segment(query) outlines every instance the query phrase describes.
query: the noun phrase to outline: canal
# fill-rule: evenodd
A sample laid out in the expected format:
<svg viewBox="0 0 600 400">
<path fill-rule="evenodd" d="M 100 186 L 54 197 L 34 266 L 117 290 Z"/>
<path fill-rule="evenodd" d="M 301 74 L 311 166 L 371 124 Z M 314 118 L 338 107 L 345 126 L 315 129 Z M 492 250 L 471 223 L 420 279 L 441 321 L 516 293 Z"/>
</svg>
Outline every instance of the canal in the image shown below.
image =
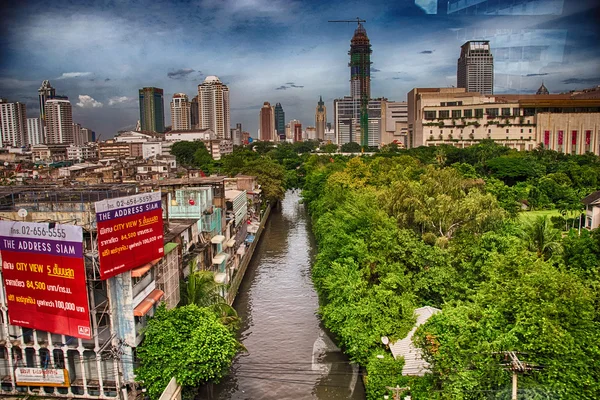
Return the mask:
<svg viewBox="0 0 600 400">
<path fill-rule="evenodd" d="M 349 363 L 347 357 L 337 348 L 324 329 L 318 317 L 318 297 L 313 287 L 310 275 L 310 268 L 316 249 L 305 208 L 300 202 L 299 192 L 288 191 L 280 207 L 273 210 L 247 271 L 234 305 L 243 321 L 240 330 L 240 339 L 247 351 L 240 354 L 234 362 L 230 375 L 213 388 L 210 398 L 223 400 L 228 399 L 242 400 L 275 399 L 365 399 L 364 389 L 357 367 Z"/>
</svg>

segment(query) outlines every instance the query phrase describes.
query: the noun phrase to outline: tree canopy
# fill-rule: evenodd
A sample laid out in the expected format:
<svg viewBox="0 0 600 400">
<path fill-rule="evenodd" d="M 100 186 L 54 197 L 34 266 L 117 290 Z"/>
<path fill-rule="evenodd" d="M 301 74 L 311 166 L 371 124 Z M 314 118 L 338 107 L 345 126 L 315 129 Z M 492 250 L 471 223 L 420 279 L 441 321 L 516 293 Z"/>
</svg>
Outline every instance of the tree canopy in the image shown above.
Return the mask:
<svg viewBox="0 0 600 400">
<path fill-rule="evenodd" d="M 325 326 L 335 335 L 342 350 L 354 361 L 365 367 L 367 398 L 378 399 L 386 393 L 382 386 L 410 386 L 412 399 L 473 399 L 506 398 L 510 393 L 511 375 L 502 369 L 498 352 L 512 350 L 526 353 L 525 360 L 541 367 L 538 371 L 520 378 L 519 388 L 531 398 L 600 398 L 600 363 L 598 289 L 600 285 L 600 233 L 572 230 L 566 234 L 564 221 L 557 227 L 549 217 L 520 219 L 521 208 L 557 208 L 575 213 L 582 209 L 578 199 L 600 188 L 600 163 L 598 157 L 564 155 L 542 149 L 518 154 L 491 141 L 463 149 L 447 147 L 384 151 L 372 156 L 314 155 L 305 160 L 302 197 L 311 215 L 319 251 L 311 272 L 320 301 L 320 314 Z M 443 310 L 418 329 L 414 339 L 432 368 L 424 377 L 401 377 L 402 360 L 392 361 L 380 341 L 382 335 L 393 341 L 404 338 L 414 323 L 413 309 L 427 305 Z"/>
<path fill-rule="evenodd" d="M 143 381 L 151 399 L 158 399 L 172 377 L 176 378 L 177 382 L 183 386 L 196 387 L 208 381 L 217 382 L 229 371 L 233 358 L 241 346 L 236 339 L 234 333 L 222 324 L 215 313 L 207 308 L 200 307 L 194 304 L 190 304 L 185 306 L 169 310 L 162 306 L 158 308 L 155 315 L 149 322 L 145 332 L 145 339 L 137 349 L 137 355 L 140 361 L 140 367 L 136 369 L 137 379 Z"/>
</svg>

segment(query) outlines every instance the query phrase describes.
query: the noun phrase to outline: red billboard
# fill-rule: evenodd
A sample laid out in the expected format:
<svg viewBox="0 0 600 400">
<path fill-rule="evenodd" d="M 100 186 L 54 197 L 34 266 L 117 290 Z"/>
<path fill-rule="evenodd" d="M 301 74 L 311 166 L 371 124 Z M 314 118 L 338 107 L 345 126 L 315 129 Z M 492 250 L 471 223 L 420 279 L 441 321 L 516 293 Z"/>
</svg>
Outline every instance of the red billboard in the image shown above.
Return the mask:
<svg viewBox="0 0 600 400">
<path fill-rule="evenodd" d="M 83 258 L 83 241 L 82 228 L 78 226 L 43 223 L 32 223 L 9 221 L 0 221 L 0 253 L 2 264 L 2 272 L 6 295 L 10 324 L 35 329 L 86 339 L 91 339 L 91 332 L 85 270 Z"/>
<path fill-rule="evenodd" d="M 163 240 L 163 226 L 161 200 L 161 192 L 151 192 L 121 198 L 109 199 L 95 203 L 100 269 L 101 279 L 106 279 L 140 266 L 162 257 L 164 253 Z"/>
</svg>

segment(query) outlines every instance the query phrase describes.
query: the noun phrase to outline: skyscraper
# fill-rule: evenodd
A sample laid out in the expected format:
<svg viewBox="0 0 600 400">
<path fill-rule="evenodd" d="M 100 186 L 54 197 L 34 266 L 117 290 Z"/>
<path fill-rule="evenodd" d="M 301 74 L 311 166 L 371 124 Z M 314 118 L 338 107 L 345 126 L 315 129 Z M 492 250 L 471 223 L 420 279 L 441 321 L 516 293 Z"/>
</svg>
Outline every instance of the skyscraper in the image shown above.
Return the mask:
<svg viewBox="0 0 600 400">
<path fill-rule="evenodd" d="M 294 125 L 293 123 L 293 128 L 294 142 L 301 142 L 303 141 L 302 132 L 302 126 L 300 122 L 298 120 Z"/>
<path fill-rule="evenodd" d="M 44 80 L 41 87 L 38 89 L 39 97 L 40 120 L 43 125 L 45 122 L 45 104 L 47 100 L 55 98 L 56 94 L 55 92 L 55 88 L 53 88 L 48 80 Z"/>
<path fill-rule="evenodd" d="M 69 100 L 59 99 L 51 99 L 46 101 L 45 105 L 46 121 L 46 143 L 49 144 L 70 143 L 74 143 L 72 113 L 72 108 Z"/>
<path fill-rule="evenodd" d="M 494 80 L 494 72 L 493 57 L 490 48 L 489 41 L 484 40 L 480 41 L 469 41 L 461 46 L 461 53 L 458 60 L 457 75 L 457 87 L 461 88 L 465 88 L 467 92 L 477 92 L 489 95 L 493 94 Z"/>
<path fill-rule="evenodd" d="M 276 130 L 278 137 L 279 135 L 279 140 L 285 140 L 285 114 L 282 107 L 280 103 L 276 103 L 275 110 L 275 118 Z"/>
<path fill-rule="evenodd" d="M 140 119 L 141 130 L 146 131 L 163 133 L 165 131 L 164 116 L 164 110 L 163 89 L 152 87 L 145 87 L 139 90 L 139 97 Z"/>
<path fill-rule="evenodd" d="M 26 106 L 24 103 L 16 102 L 9 102 L 3 99 L 0 99 L 0 146 L 4 147 L 9 146 L 16 147 L 20 147 L 27 144 L 27 127 Z"/>
<path fill-rule="evenodd" d="M 171 114 L 171 130 L 187 130 L 191 129 L 191 114 L 190 116 L 191 105 L 187 95 L 183 93 L 175 93 L 170 104 Z"/>
<path fill-rule="evenodd" d="M 207 76 L 202 84 L 198 85 L 199 129 L 211 129 L 215 134 L 218 139 L 230 139 L 230 114 L 229 91 L 228 87 L 221 82 L 217 76 Z"/>
<path fill-rule="evenodd" d="M 198 95 L 197 95 L 192 98 L 192 99 L 190 107 L 190 125 L 191 129 L 196 129 L 198 128 L 199 120 L 199 110 L 198 99 Z"/>
<path fill-rule="evenodd" d="M 324 140 L 324 136 L 326 123 L 327 119 L 326 108 L 321 95 L 320 99 L 316 108 L 315 121 L 316 132 L 316 136 L 317 140 Z"/>
<path fill-rule="evenodd" d="M 276 137 L 275 122 L 275 111 L 273 106 L 271 106 L 269 102 L 265 102 L 259 113 L 259 114 L 260 141 L 277 141 Z"/>
<path fill-rule="evenodd" d="M 370 95 L 370 64 L 371 66 L 370 56 L 372 52 L 370 42 L 365 30 L 362 24 L 358 22 L 358 26 L 351 41 L 351 45 L 349 53 L 350 57 L 350 62 L 349 64 L 351 76 L 350 80 L 351 84 L 351 94 L 352 100 L 360 107 L 355 107 L 359 112 L 361 135 L 361 146 L 368 146 L 369 141 L 368 134 L 369 119 L 368 110 Z"/>
<path fill-rule="evenodd" d="M 32 145 L 43 144 L 44 142 L 43 127 L 39 117 L 35 117 L 33 118 L 27 118 L 27 128 L 28 144 Z"/>
</svg>

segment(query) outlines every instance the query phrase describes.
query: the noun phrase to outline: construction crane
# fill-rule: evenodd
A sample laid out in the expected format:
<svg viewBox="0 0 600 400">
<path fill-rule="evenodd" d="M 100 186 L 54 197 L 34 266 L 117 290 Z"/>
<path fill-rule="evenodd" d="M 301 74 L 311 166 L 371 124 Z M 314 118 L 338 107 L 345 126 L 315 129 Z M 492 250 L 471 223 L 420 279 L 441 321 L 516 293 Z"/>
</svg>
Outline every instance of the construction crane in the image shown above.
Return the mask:
<svg viewBox="0 0 600 400">
<path fill-rule="evenodd" d="M 370 64 L 372 64 L 370 60 L 371 48 L 370 43 L 361 22 L 367 21 L 356 16 L 356 19 L 348 20 L 330 20 L 327 22 L 338 23 L 349 23 L 356 22 L 358 26 L 351 41 L 350 60 L 349 66 L 351 69 L 351 79 L 352 95 L 355 102 L 356 100 L 354 81 L 359 81 L 359 87 L 360 117 L 359 115 L 361 137 L 360 144 L 364 151 L 369 145 L 369 123 L 368 108 L 370 97 Z"/>
<path fill-rule="evenodd" d="M 338 23 L 341 22 L 351 23 L 352 22 L 356 22 L 359 24 L 362 22 L 366 22 L 366 20 L 361 19 L 358 17 L 355 18 L 357 19 L 349 20 L 329 20 L 328 22 Z"/>
</svg>

